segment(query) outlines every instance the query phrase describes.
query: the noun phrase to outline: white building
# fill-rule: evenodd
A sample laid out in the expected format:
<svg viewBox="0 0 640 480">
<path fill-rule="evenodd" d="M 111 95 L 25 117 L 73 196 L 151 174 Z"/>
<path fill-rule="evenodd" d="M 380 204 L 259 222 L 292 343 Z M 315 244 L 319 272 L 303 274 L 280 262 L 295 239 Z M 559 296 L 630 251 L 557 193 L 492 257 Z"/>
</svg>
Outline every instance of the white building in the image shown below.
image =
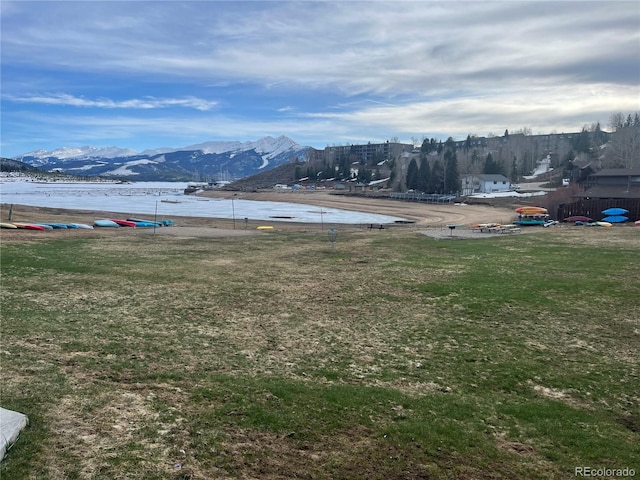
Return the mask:
<svg viewBox="0 0 640 480">
<path fill-rule="evenodd" d="M 475 175 L 469 175 L 465 176 L 461 179 L 463 195 L 471 195 L 479 193 L 486 193 L 505 192 L 511 190 L 511 183 L 509 179 L 503 175 L 499 174 L 479 174 Z"/>
</svg>

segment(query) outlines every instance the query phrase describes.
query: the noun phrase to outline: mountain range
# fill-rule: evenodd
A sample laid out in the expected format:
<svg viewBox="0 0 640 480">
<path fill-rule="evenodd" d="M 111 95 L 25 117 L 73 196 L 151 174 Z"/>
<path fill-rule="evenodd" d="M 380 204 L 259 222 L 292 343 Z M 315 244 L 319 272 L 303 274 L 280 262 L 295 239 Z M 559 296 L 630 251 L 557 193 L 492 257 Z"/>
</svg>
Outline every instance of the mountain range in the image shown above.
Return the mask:
<svg viewBox="0 0 640 480">
<path fill-rule="evenodd" d="M 99 176 L 140 181 L 151 181 L 232 180 L 246 177 L 296 160 L 305 162 L 310 147 L 301 146 L 291 139 L 285 136 L 275 138 L 268 136 L 253 142 L 230 142 L 212 141 L 175 149 L 161 148 L 141 152 L 119 147 L 65 147 L 50 151 L 39 150 L 26 153 L 14 158 L 41 170 L 53 171 L 82 176 Z"/>
</svg>

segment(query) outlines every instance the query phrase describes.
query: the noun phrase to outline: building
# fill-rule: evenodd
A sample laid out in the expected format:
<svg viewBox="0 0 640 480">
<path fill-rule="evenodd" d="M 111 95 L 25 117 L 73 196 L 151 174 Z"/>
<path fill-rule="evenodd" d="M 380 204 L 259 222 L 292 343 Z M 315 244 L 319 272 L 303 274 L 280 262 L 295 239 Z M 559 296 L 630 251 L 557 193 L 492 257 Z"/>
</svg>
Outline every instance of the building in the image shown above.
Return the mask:
<svg viewBox="0 0 640 480">
<path fill-rule="evenodd" d="M 323 157 L 325 161 L 335 162 L 342 158 L 352 158 L 360 163 L 371 165 L 375 161 L 380 161 L 398 158 L 405 152 L 412 152 L 414 146 L 410 144 L 405 144 L 392 142 L 388 142 L 376 144 L 370 143 L 359 145 L 336 146 L 326 147 L 323 152 Z"/>
<path fill-rule="evenodd" d="M 479 174 L 475 175 L 467 175 L 461 178 L 462 190 L 462 195 L 468 196 L 480 193 L 488 193 L 505 192 L 511 190 L 511 183 L 509 179 L 503 175 L 499 174 Z"/>
<path fill-rule="evenodd" d="M 609 208 L 623 208 L 629 211 L 628 217 L 632 221 L 640 219 L 640 168 L 632 169 L 604 169 L 589 176 L 585 183 L 585 191 L 574 196 L 574 202 L 559 206 L 558 220 L 576 215 L 583 215 L 598 220 L 602 219 L 602 211 Z"/>
</svg>

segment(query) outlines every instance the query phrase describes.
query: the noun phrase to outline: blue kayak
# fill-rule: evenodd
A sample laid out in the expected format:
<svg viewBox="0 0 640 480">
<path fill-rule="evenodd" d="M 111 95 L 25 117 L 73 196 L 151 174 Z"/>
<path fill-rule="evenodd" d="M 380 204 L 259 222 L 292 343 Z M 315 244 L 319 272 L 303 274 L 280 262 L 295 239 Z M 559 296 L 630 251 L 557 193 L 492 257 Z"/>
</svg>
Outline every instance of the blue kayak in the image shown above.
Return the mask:
<svg viewBox="0 0 640 480">
<path fill-rule="evenodd" d="M 133 221 L 136 225 L 136 227 L 148 227 L 146 228 L 153 227 L 159 227 L 163 226 L 161 224 L 147 221 L 138 221 L 130 220 Z"/>
<path fill-rule="evenodd" d="M 601 211 L 602 215 L 607 216 L 623 216 L 629 213 L 628 210 L 622 208 L 618 208 L 614 207 L 615 208 L 611 208 Z"/>
<path fill-rule="evenodd" d="M 630 219 L 626 216 L 620 215 L 611 215 L 613 216 L 608 216 L 602 219 L 602 221 L 612 223 L 623 223 L 628 221 Z"/>
</svg>

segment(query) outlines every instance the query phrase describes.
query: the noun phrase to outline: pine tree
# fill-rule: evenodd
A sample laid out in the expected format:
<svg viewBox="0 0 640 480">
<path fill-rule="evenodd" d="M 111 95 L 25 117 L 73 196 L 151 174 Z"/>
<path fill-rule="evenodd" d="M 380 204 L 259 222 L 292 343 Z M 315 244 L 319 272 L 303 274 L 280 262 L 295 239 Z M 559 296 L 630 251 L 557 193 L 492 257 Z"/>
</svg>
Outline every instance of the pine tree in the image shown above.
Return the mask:
<svg viewBox="0 0 640 480">
<path fill-rule="evenodd" d="M 422 155 L 419 168 L 419 184 L 418 189 L 423 192 L 428 192 L 429 186 L 430 168 L 428 160 L 426 155 Z"/>
<path fill-rule="evenodd" d="M 443 193 L 452 193 L 460 191 L 460 182 L 457 163 L 456 145 L 453 139 L 450 136 L 445 144 L 444 163 Z"/>
<path fill-rule="evenodd" d="M 444 169 L 442 165 L 439 160 L 436 160 L 432 166 L 430 175 L 429 180 L 429 186 L 428 191 L 431 193 L 442 193 L 444 188 Z"/>
<path fill-rule="evenodd" d="M 489 152 L 486 158 L 484 168 L 484 174 L 504 174 L 502 167 L 498 162 L 494 161 L 492 154 Z"/>
<path fill-rule="evenodd" d="M 415 160 L 416 159 L 412 159 L 409 165 L 407 170 L 406 181 L 406 185 L 407 189 L 413 190 L 417 190 L 419 187 L 419 171 L 418 166 Z"/>
</svg>

